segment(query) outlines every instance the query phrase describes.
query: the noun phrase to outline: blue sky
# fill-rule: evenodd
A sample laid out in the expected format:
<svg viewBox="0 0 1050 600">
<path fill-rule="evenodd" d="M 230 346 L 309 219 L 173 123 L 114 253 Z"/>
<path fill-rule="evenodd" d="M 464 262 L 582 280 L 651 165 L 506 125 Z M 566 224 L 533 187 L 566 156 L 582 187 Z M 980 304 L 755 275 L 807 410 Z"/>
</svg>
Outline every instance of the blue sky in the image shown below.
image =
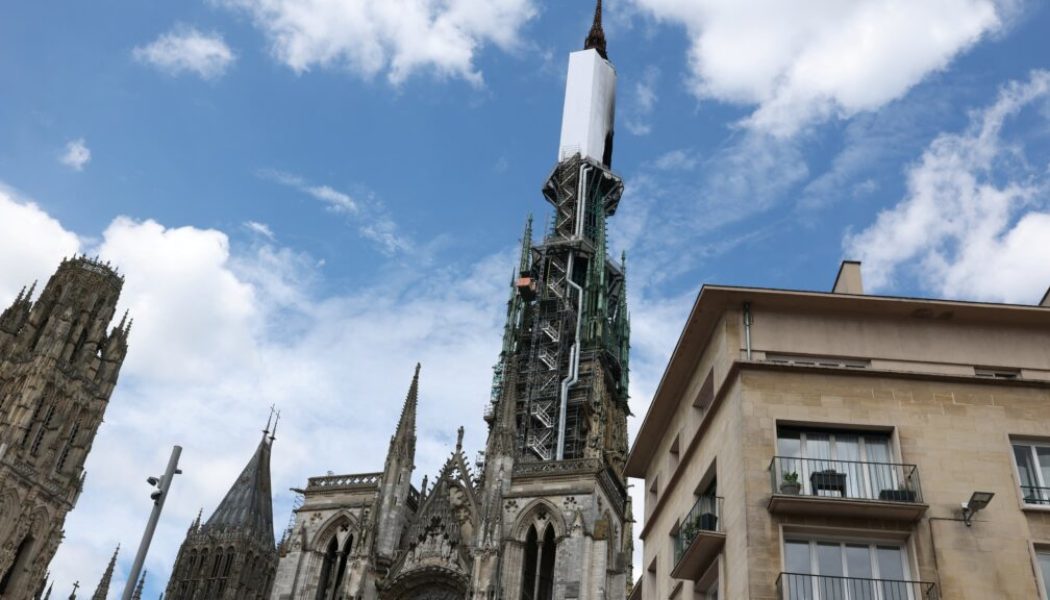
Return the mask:
<svg viewBox="0 0 1050 600">
<path fill-rule="evenodd" d="M 378 470 L 415 361 L 423 362 L 419 477 L 440 467 L 463 423 L 470 448 L 483 446 L 481 413 L 499 344 L 500 316 L 525 215 L 549 213 L 539 190 L 556 157 L 567 53 L 580 47 L 592 16 L 588 0 L 194 0 L 176 3 L 109 1 L 93 3 L 21 3 L 0 9 L 0 298 L 13 298 L 23 283 L 47 277 L 64 253 L 101 253 L 128 273 L 123 303 L 136 318 L 129 359 L 91 457 L 87 485 L 53 568 L 64 594 L 75 578 L 92 589 L 115 543 L 134 547 L 149 506 L 143 476 L 162 467 L 172 443 L 185 445 L 184 465 L 150 558 L 152 597 L 159 592 L 185 529 L 199 508 L 211 511 L 251 453 L 271 403 L 286 413 L 273 460 L 278 530 L 289 514 L 290 492 L 312 474 Z M 628 251 L 633 334 L 632 410 L 641 416 L 701 282 L 827 290 L 843 257 L 864 260 L 867 287 L 879 293 L 1034 303 L 1050 283 L 1050 13 L 1044 3 L 1023 0 L 833 1 L 607 0 L 606 29 L 619 80 L 615 167 L 628 186 L 612 231 L 615 251 Z"/>
</svg>

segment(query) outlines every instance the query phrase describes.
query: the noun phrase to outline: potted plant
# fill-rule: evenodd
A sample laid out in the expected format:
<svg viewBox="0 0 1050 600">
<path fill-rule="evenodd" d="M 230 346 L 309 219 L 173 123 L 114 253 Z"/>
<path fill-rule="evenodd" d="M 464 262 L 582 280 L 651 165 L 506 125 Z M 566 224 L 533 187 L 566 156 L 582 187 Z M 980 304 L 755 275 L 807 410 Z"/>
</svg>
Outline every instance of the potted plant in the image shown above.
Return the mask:
<svg viewBox="0 0 1050 600">
<path fill-rule="evenodd" d="M 793 471 L 790 472 L 786 471 L 782 475 L 782 481 L 779 488 L 782 494 L 793 495 L 799 495 L 801 492 L 801 485 L 798 473 Z"/>
<path fill-rule="evenodd" d="M 901 502 L 916 502 L 916 492 L 908 487 L 907 483 L 900 483 L 896 489 L 885 489 L 880 491 L 879 499 L 882 500 Z"/>
</svg>

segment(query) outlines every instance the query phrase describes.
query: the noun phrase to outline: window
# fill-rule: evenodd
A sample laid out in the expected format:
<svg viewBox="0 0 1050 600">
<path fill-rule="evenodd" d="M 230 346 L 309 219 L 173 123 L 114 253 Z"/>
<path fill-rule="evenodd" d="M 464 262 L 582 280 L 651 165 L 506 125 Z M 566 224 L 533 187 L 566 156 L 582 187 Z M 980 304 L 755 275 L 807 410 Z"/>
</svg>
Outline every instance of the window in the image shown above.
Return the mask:
<svg viewBox="0 0 1050 600">
<path fill-rule="evenodd" d="M 849 368 L 865 368 L 870 366 L 870 360 L 855 359 L 840 357 L 824 357 L 786 354 L 766 353 L 766 361 L 779 364 L 802 366 Z"/>
<path fill-rule="evenodd" d="M 915 477 L 910 466 L 892 463 L 890 436 L 889 432 L 808 429 L 793 427 L 779 427 L 777 443 L 777 460 L 773 461 L 780 488 L 792 481 L 799 489 L 795 493 L 817 496 L 890 500 L 910 500 L 899 495 L 916 490 L 911 479 Z"/>
<path fill-rule="evenodd" d="M 1042 550 L 1037 550 L 1036 555 L 1040 574 L 1043 586 L 1044 599 L 1050 600 L 1050 549 L 1044 549 Z"/>
<path fill-rule="evenodd" d="M 523 568 L 522 591 L 521 600 L 552 600 L 553 596 L 554 568 L 557 546 L 553 526 L 548 524 L 541 539 L 535 525 L 531 526 L 527 535 L 524 550 L 525 554 Z"/>
<path fill-rule="evenodd" d="M 710 405 L 714 398 L 713 369 L 710 369 L 693 403 L 693 406 L 702 410 L 706 410 Z"/>
<path fill-rule="evenodd" d="M 974 371 L 977 377 L 996 379 L 1016 379 L 1020 378 L 1020 371 L 1015 369 L 989 368 L 983 368 L 975 367 Z"/>
<path fill-rule="evenodd" d="M 1017 468 L 1022 496 L 1026 504 L 1037 505 L 1050 505 L 1050 460 L 1050 444 L 1046 443 L 1026 442 L 1021 443 L 1013 442 L 1013 451 Z"/>
<path fill-rule="evenodd" d="M 653 478 L 652 482 L 648 490 L 647 505 L 647 509 L 650 510 L 654 507 L 658 497 L 659 489 L 659 476 Z"/>
<path fill-rule="evenodd" d="M 673 440 L 669 450 L 669 473 L 674 473 L 679 463 L 680 457 L 680 434 L 677 434 Z"/>
<path fill-rule="evenodd" d="M 901 544 L 886 543 L 848 542 L 816 539 L 790 538 L 784 542 L 784 558 L 785 572 L 781 575 L 780 584 L 782 596 L 789 600 L 847 600 L 908 599 L 917 598 L 910 582 L 905 550 Z"/>
</svg>

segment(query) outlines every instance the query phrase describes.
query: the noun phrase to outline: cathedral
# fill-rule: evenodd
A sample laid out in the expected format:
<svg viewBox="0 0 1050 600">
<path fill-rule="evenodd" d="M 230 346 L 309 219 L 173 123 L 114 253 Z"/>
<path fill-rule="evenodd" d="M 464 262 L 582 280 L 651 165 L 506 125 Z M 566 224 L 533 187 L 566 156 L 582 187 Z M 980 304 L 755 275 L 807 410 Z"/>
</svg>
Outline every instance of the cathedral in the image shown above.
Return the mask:
<svg viewBox="0 0 1050 600">
<path fill-rule="evenodd" d="M 47 567 L 63 537 L 63 522 L 79 498 L 85 476 L 83 465 L 101 423 L 126 353 L 131 323 L 124 320 L 108 331 L 124 281 L 111 266 L 82 256 L 63 261 L 36 301 L 31 301 L 33 290 L 23 291 L 0 316 L 0 600 L 28 600 L 42 595 Z"/>
<path fill-rule="evenodd" d="M 464 450 L 462 427 L 456 446 L 432 481 L 415 488 L 416 417 L 421 395 L 420 365 L 416 365 L 381 472 L 310 477 L 299 493 L 291 524 L 275 545 L 270 468 L 277 424 L 269 422 L 242 472 L 207 520 L 201 514 L 189 528 L 164 593 L 171 600 L 626 600 L 632 585 L 632 511 L 623 472 L 627 451 L 629 320 L 627 309 L 625 260 L 608 258 L 605 221 L 616 212 L 624 184 L 612 171 L 616 73 L 608 57 L 599 1 L 583 50 L 570 54 L 558 158 L 541 191 L 554 210 L 543 239 L 534 243 L 531 217 L 526 225 L 510 289 L 502 345 L 484 418 L 489 432 L 481 458 L 472 469 Z M 73 508 L 83 485 L 83 464 L 102 420 L 126 353 L 130 321 L 108 330 L 124 280 L 110 265 L 81 256 L 63 261 L 35 303 L 24 292 L 0 316 L 0 600 L 51 598 L 45 584 L 47 567 L 61 539 L 65 515 Z M 115 552 L 93 597 L 106 598 L 116 562 Z M 145 573 L 134 594 L 141 597 Z"/>
<path fill-rule="evenodd" d="M 525 228 L 519 263 L 512 281 L 502 347 L 485 416 L 489 433 L 482 460 L 473 471 L 462 446 L 462 436 L 432 483 L 413 486 L 420 376 L 417 365 L 381 472 L 311 477 L 301 491 L 301 502 L 280 544 L 270 600 L 600 600 L 625 599 L 630 591 L 632 546 L 631 507 L 622 471 L 627 452 L 629 326 L 624 262 L 609 260 L 606 247 L 606 219 L 614 214 L 623 191 L 622 181 L 611 171 L 616 75 L 607 53 L 599 3 L 583 50 L 570 55 L 558 162 L 541 190 L 555 211 L 544 240 L 533 244 L 531 220 Z"/>
</svg>

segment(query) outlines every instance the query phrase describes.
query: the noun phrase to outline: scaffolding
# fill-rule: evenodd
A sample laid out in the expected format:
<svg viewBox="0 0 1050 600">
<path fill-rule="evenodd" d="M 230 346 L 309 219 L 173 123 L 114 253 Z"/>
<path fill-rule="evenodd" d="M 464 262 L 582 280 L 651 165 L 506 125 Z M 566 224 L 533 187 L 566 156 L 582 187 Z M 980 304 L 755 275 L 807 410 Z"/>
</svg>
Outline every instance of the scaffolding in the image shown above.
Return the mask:
<svg viewBox="0 0 1050 600">
<path fill-rule="evenodd" d="M 623 187 L 621 181 L 601 165 L 577 154 L 562 161 L 553 171 L 542 192 L 554 208 L 550 229 L 541 245 L 531 246 L 531 221 L 524 239 L 519 277 L 515 280 L 515 295 L 508 306 L 508 328 L 505 334 L 504 349 L 494 377 L 493 402 L 511 395 L 504 389 L 511 356 L 516 367 L 514 398 L 519 456 L 527 460 L 547 461 L 582 457 L 585 450 L 589 424 L 599 384 L 596 374 L 610 374 L 614 401 L 626 401 L 626 321 L 623 271 L 606 258 L 606 218 L 615 212 Z"/>
</svg>

